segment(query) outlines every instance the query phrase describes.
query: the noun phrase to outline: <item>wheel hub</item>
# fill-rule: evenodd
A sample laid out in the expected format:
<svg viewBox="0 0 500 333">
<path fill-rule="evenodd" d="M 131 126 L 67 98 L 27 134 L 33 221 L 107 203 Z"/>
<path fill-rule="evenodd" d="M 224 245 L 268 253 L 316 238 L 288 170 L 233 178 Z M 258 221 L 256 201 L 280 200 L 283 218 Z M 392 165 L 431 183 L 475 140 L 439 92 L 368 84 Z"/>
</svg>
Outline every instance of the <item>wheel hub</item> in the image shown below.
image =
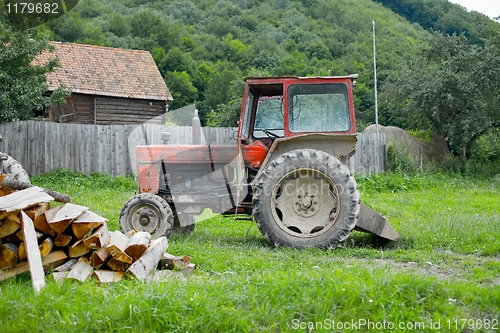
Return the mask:
<svg viewBox="0 0 500 333">
<path fill-rule="evenodd" d="M 152 234 L 157 230 L 161 222 L 161 215 L 157 208 L 153 206 L 149 205 L 146 205 L 139 207 L 130 215 L 130 219 L 131 225 L 134 230 L 146 231 Z"/>
<path fill-rule="evenodd" d="M 296 214 L 303 217 L 309 217 L 314 215 L 318 212 L 320 204 L 317 198 L 315 198 L 314 194 L 310 194 L 310 196 L 308 192 L 303 193 L 302 191 L 296 196 L 293 207 Z"/>
<path fill-rule="evenodd" d="M 339 193 L 335 185 L 331 179 L 320 171 L 314 169 L 302 168 L 291 172 L 282 177 L 277 183 L 275 187 L 271 198 L 273 210 L 273 217 L 280 228 L 289 234 L 298 237 L 316 237 L 324 233 L 330 229 L 336 221 L 338 216 L 339 198 Z"/>
</svg>

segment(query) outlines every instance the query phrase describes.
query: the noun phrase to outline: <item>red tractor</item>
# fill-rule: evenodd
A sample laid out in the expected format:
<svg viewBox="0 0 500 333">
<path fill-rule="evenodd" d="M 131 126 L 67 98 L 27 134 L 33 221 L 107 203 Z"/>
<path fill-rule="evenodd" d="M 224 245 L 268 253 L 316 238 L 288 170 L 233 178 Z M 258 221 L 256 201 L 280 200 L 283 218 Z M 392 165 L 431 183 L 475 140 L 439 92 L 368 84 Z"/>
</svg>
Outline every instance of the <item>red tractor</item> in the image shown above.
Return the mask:
<svg viewBox="0 0 500 333">
<path fill-rule="evenodd" d="M 135 147 L 138 172 L 139 194 L 126 201 L 119 218 L 122 230 L 148 231 L 154 235 L 168 235 L 173 229 L 188 231 L 194 229 L 195 217 L 208 207 L 214 212 L 255 219 L 262 234 L 273 245 L 301 248 L 312 247 L 332 248 L 342 243 L 354 229 L 372 233 L 389 240 L 398 240 L 399 236 L 385 218 L 360 202 L 360 194 L 355 180 L 345 163 L 355 152 L 357 142 L 352 88 L 358 75 L 337 77 L 285 77 L 247 78 L 245 88 L 238 130 L 237 145 L 148 145 Z"/>
</svg>

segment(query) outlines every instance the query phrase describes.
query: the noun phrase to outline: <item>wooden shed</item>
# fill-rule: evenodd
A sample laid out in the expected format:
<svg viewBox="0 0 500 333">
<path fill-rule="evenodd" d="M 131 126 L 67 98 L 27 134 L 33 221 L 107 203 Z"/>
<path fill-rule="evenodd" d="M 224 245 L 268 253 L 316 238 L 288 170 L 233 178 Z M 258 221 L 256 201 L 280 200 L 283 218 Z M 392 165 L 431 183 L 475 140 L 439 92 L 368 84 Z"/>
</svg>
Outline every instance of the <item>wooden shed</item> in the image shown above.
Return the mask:
<svg viewBox="0 0 500 333">
<path fill-rule="evenodd" d="M 57 106 L 45 111 L 43 116 L 48 120 L 58 122 L 92 124 L 124 124 L 143 123 L 147 121 L 155 123 L 163 123 L 168 104 L 172 97 L 150 53 L 142 50 L 127 50 L 123 49 L 79 44 L 54 42 L 55 52 L 46 52 L 38 57 L 36 61 L 43 61 L 55 57 L 59 58 L 60 66 L 53 72 L 48 74 L 47 81 L 49 88 L 48 95 L 61 85 L 64 85 L 66 90 L 70 91 L 71 95 L 63 106 Z"/>
</svg>

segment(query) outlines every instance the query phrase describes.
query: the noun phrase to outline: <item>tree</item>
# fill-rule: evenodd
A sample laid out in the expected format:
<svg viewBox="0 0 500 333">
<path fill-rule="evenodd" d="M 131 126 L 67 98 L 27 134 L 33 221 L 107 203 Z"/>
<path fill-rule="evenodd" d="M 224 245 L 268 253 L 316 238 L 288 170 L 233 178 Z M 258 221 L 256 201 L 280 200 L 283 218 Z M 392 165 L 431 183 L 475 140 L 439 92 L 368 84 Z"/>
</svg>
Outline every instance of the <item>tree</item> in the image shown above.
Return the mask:
<svg viewBox="0 0 500 333">
<path fill-rule="evenodd" d="M 16 120 L 26 120 L 32 118 L 36 112 L 57 104 L 63 104 L 68 94 L 61 86 L 50 96 L 44 96 L 48 88 L 46 81 L 46 74 L 54 70 L 59 63 L 54 59 L 45 64 L 34 64 L 35 58 L 42 52 L 51 48 L 46 31 L 33 29 L 25 31 L 14 31 L 10 28 L 0 24 L 0 122 Z"/>
<path fill-rule="evenodd" d="M 428 38 L 429 48 L 424 51 L 421 59 L 410 66 L 399 75 L 395 73 L 391 78 L 392 82 L 385 86 L 382 99 L 391 111 L 392 115 L 404 125 L 411 128 L 430 128 L 445 137 L 453 151 L 460 153 L 464 147 L 469 152 L 474 142 L 493 128 L 500 127 L 500 99 L 497 92 L 500 87 L 497 79 L 500 75 L 500 35 L 487 40 L 484 48 L 469 44 L 467 38 L 463 35 L 446 36 L 436 32 Z"/>
</svg>

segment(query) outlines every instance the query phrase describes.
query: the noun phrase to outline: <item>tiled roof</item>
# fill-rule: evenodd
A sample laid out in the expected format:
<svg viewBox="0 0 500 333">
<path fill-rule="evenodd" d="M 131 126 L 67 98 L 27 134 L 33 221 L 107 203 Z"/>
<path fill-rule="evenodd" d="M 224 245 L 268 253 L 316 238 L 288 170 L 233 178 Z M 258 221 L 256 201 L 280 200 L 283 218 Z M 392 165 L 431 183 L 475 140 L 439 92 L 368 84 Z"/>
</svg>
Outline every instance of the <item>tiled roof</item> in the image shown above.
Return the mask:
<svg viewBox="0 0 500 333">
<path fill-rule="evenodd" d="M 172 100 L 172 97 L 150 53 L 142 50 L 127 50 L 123 49 L 79 44 L 54 42 L 53 44 L 57 49 L 53 52 L 45 52 L 38 57 L 37 61 L 43 62 L 56 57 L 60 58 L 60 66 L 53 72 L 48 74 L 47 81 L 50 91 L 55 90 L 59 85 L 64 84 L 67 90 L 76 93 L 141 99 L 162 100 Z"/>
</svg>

